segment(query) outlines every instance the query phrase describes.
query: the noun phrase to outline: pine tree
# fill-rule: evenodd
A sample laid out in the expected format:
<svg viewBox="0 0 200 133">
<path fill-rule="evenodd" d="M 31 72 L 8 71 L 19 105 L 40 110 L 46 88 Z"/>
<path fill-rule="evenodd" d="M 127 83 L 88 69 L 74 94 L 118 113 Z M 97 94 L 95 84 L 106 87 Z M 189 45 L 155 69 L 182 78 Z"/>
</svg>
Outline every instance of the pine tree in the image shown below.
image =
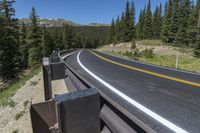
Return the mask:
<svg viewBox="0 0 200 133">
<path fill-rule="evenodd" d="M 159 16 L 160 22 L 159 20 L 160 24 L 159 27 L 160 25 L 159 30 L 160 34 L 159 35 L 159 39 L 161 39 L 161 35 L 163 23 L 163 14 L 162 7 L 162 3 L 160 3 L 159 12 Z"/>
<path fill-rule="evenodd" d="M 123 11 L 119 24 L 118 30 L 119 34 L 118 32 L 119 39 L 118 37 L 119 40 L 117 41 L 122 42 L 124 41 L 125 31 L 125 16 Z"/>
<path fill-rule="evenodd" d="M 144 39 L 144 26 L 146 18 L 145 19 L 146 13 L 146 6 L 145 6 L 142 13 L 142 17 L 140 25 L 141 38 L 139 39 Z"/>
<path fill-rule="evenodd" d="M 29 66 L 32 67 L 39 65 L 41 63 L 42 55 L 41 38 L 41 32 L 40 28 L 38 24 L 38 17 L 36 11 L 34 7 L 32 7 L 32 11 L 30 17 L 31 22 L 29 28 L 28 38 L 29 52 Z"/>
<path fill-rule="evenodd" d="M 81 38 L 82 42 L 82 48 L 86 48 L 86 44 L 87 46 L 86 42 L 87 44 L 85 34 L 83 32 L 82 36 L 82 40 Z"/>
<path fill-rule="evenodd" d="M 193 46 L 191 47 L 195 47 L 198 31 L 198 21 L 199 17 L 200 5 L 200 0 L 197 0 L 197 3 L 195 7 L 194 4 L 195 3 L 192 3 L 190 15 L 189 17 L 189 21 L 188 34 L 189 43 Z"/>
<path fill-rule="evenodd" d="M 188 19 L 189 21 L 190 7 L 190 0 L 183 0 L 181 3 L 180 17 L 180 22 L 178 31 L 176 37 L 176 43 L 179 45 L 183 45 L 187 46 L 189 42 L 188 31 L 187 33 L 188 29 L 189 22 Z"/>
<path fill-rule="evenodd" d="M 144 31 L 143 35 L 144 33 L 144 39 L 152 39 L 153 35 L 153 30 L 152 19 L 151 4 L 150 0 L 148 2 L 148 3 L 145 16 L 144 28 L 143 33 Z"/>
<path fill-rule="evenodd" d="M 144 23 L 143 16 L 143 12 L 141 9 L 138 22 L 136 26 L 136 29 L 137 39 L 142 39 L 143 23 Z"/>
<path fill-rule="evenodd" d="M 196 0 L 197 2 L 197 3 L 194 10 L 195 10 L 194 17 L 196 18 L 196 22 L 195 25 L 199 24 L 198 23 L 199 14 L 200 10 L 200 0 Z"/>
<path fill-rule="evenodd" d="M 20 41 L 20 47 L 21 59 L 22 63 L 21 64 L 21 68 L 24 69 L 28 67 L 28 47 L 26 37 L 27 37 L 26 33 L 27 35 L 27 29 L 24 23 L 22 22 L 20 29 L 20 37 L 19 35 Z"/>
<path fill-rule="evenodd" d="M 126 42 L 128 42 L 130 37 L 131 36 L 129 30 L 130 32 L 129 27 L 130 13 L 130 8 L 129 1 L 127 1 L 126 4 L 125 16 L 124 21 L 124 28 L 123 26 L 124 30 L 123 41 Z"/>
<path fill-rule="evenodd" d="M 133 1 L 131 4 L 130 13 L 131 17 L 130 15 L 130 29 L 132 34 L 132 38 L 136 38 L 136 34 L 135 25 L 135 5 Z"/>
<path fill-rule="evenodd" d="M 5 27 L 3 15 L 3 8 L 2 3 L 4 2 L 0 2 L 0 44 L 4 42 L 3 41 L 5 34 Z"/>
<path fill-rule="evenodd" d="M 12 0 L 3 0 L 1 1 L 0 2 L 0 19 L 1 23 L 0 30 L 1 28 L 1 33 L 0 44 L 1 42 L 0 49 L 0 75 L 1 77 L 4 82 L 10 81 L 17 78 L 18 77 L 20 72 L 21 72 L 19 68 L 20 61 L 19 56 L 20 58 L 19 47 L 19 36 L 17 20 L 12 17 L 15 15 L 15 11 L 12 5 L 16 1 Z"/>
<path fill-rule="evenodd" d="M 172 22 L 171 26 L 172 24 L 171 28 L 171 32 L 172 34 L 171 38 L 172 40 L 171 41 L 173 42 L 175 40 L 177 32 L 178 32 L 179 24 L 180 23 L 179 16 L 179 4 L 180 0 L 173 0 L 173 12 L 172 19 L 171 24 Z"/>
<path fill-rule="evenodd" d="M 168 3 L 169 1 L 168 0 L 165 2 L 164 9 L 164 18 L 167 14 L 168 8 Z"/>
<path fill-rule="evenodd" d="M 131 41 L 134 35 L 134 14 L 135 10 L 134 3 L 133 3 L 131 8 L 130 9 L 130 4 L 128 0 L 126 4 L 126 9 L 124 23 L 124 33 L 123 40 L 124 42 L 128 42 Z"/>
<path fill-rule="evenodd" d="M 53 29 L 52 36 L 51 34 L 52 38 L 53 41 L 52 42 L 55 48 L 54 50 L 55 50 L 59 51 L 64 50 L 64 44 L 63 39 L 64 41 L 63 36 L 63 31 L 62 30 L 58 30 L 58 28 L 54 26 Z"/>
<path fill-rule="evenodd" d="M 45 25 L 44 24 L 42 31 L 42 44 L 43 54 L 41 55 L 46 56 L 48 56 L 53 52 L 54 48 L 54 44 L 53 42 L 52 44 L 53 40 L 51 36 L 51 34 L 49 34 L 47 30 Z"/>
<path fill-rule="evenodd" d="M 194 30 L 195 28 L 196 30 L 195 34 L 196 36 L 196 40 L 195 40 L 196 42 L 194 48 L 194 53 L 197 58 L 200 58 L 200 29 L 199 25 L 200 26 L 198 22 L 200 18 L 199 19 L 200 15 L 200 0 L 197 0 L 197 3 L 194 9 L 193 16 L 194 18 L 191 20 L 190 18 L 190 26 L 192 26 Z M 196 21 L 195 19 L 196 17 Z"/>
<path fill-rule="evenodd" d="M 110 37 L 109 38 L 109 42 L 112 43 L 116 42 L 116 30 L 115 21 L 113 17 L 111 24 L 109 35 Z"/>
<path fill-rule="evenodd" d="M 165 13 L 163 22 L 162 31 L 162 40 L 166 43 L 171 43 L 173 42 L 171 28 L 172 30 L 172 19 L 173 7 L 172 0 L 169 0 L 165 7 L 166 9 L 165 8 Z"/>
<path fill-rule="evenodd" d="M 5 28 L 3 19 L 2 14 L 2 6 L 0 4 L 0 34 L 1 32 L 0 37 L 0 43 L 1 45 L 1 41 L 3 40 L 5 34 L 4 33 L 4 28 Z"/>
<path fill-rule="evenodd" d="M 100 45 L 100 38 L 98 36 L 96 39 L 95 37 L 93 44 L 94 44 L 93 48 L 95 48 L 95 49 L 99 47 Z"/>
<path fill-rule="evenodd" d="M 68 40 L 68 34 L 67 36 L 68 32 L 67 34 L 68 26 L 69 25 L 63 25 L 63 30 L 64 28 L 63 33 L 62 41 L 63 45 L 62 43 L 64 49 L 69 49 L 70 45 L 69 47 Z"/>
<path fill-rule="evenodd" d="M 194 53 L 197 58 L 200 58 L 200 27 L 198 30 L 198 34 L 196 38 L 197 41 L 196 42 L 195 48 L 194 49 Z"/>
<path fill-rule="evenodd" d="M 82 48 L 82 39 L 80 35 L 78 34 L 76 34 L 75 39 L 75 47 L 72 48 Z"/>
<path fill-rule="evenodd" d="M 159 21 L 159 9 L 157 5 L 154 13 L 153 16 L 153 28 L 154 38 L 157 39 L 158 39 L 159 33 L 158 29 Z"/>
<path fill-rule="evenodd" d="M 70 49 L 74 47 L 75 43 L 75 34 L 72 28 L 67 24 L 67 25 L 62 26 L 64 27 L 63 36 L 63 44 L 65 49 Z"/>
<path fill-rule="evenodd" d="M 162 25 L 162 6 L 158 7 L 157 5 L 153 16 L 153 29 L 154 37 L 155 39 L 159 39 L 160 37 Z"/>
<path fill-rule="evenodd" d="M 119 42 L 121 37 L 120 34 L 121 36 L 120 31 L 120 16 L 118 16 L 115 23 L 116 27 L 115 25 L 116 37 L 117 42 Z"/>
<path fill-rule="evenodd" d="M 92 45 L 91 41 L 92 43 L 91 38 L 87 37 L 89 38 L 86 38 L 86 43 L 85 48 L 91 48 L 93 44 Z"/>
</svg>

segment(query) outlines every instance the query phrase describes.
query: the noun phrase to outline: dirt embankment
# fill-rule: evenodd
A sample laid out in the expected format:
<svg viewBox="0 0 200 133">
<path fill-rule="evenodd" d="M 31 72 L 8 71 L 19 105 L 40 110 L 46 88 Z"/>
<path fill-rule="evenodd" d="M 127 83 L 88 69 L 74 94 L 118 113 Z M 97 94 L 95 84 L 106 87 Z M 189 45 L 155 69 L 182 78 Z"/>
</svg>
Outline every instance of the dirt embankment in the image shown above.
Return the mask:
<svg viewBox="0 0 200 133">
<path fill-rule="evenodd" d="M 0 107 L 0 133 L 32 133 L 32 130 L 30 116 L 29 111 L 31 103 L 33 104 L 36 103 L 44 101 L 43 81 L 42 80 L 42 73 L 37 74 L 39 75 L 34 76 L 31 80 L 27 81 L 25 85 L 18 90 L 12 98 L 11 98 L 15 105 L 14 106 L 14 107 L 7 106 L 5 107 Z M 61 94 L 67 92 L 67 90 L 64 83 L 64 80 L 58 80 L 60 81 L 55 81 L 52 83 L 53 89 L 54 94 Z"/>
</svg>

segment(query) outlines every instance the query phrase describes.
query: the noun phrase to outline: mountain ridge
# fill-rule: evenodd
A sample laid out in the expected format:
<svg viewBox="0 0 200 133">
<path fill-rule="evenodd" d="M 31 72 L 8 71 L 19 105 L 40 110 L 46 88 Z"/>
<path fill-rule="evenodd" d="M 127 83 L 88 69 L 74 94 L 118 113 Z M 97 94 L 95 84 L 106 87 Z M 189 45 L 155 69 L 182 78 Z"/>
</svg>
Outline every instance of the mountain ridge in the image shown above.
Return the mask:
<svg viewBox="0 0 200 133">
<path fill-rule="evenodd" d="M 73 26 L 98 26 L 96 27 L 101 26 L 110 26 L 109 24 L 95 23 L 90 23 L 85 25 L 83 24 L 79 24 L 70 20 L 65 19 L 61 18 L 55 18 L 51 19 L 43 18 L 39 18 L 39 19 L 38 21 L 40 26 L 43 26 L 44 25 L 48 27 L 53 27 L 53 26 L 57 27 L 61 27 L 63 24 L 67 24 Z M 27 25 L 32 21 L 28 18 L 22 18 L 18 20 L 21 22 L 22 24 L 22 22 L 26 25 Z"/>
</svg>

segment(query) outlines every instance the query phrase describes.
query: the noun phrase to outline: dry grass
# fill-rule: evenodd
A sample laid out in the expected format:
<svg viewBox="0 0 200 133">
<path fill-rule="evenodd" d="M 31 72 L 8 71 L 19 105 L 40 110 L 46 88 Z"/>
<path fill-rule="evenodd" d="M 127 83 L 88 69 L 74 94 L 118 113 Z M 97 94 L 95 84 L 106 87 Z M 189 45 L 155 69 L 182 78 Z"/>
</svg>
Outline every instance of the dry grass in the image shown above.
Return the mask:
<svg viewBox="0 0 200 133">
<path fill-rule="evenodd" d="M 4 106 L 11 105 L 12 107 L 12 101 L 10 101 L 10 97 L 14 95 L 16 91 L 26 83 L 26 81 L 27 81 L 33 77 L 33 76 L 37 74 L 41 71 L 41 67 L 39 67 L 34 69 L 31 71 L 32 72 L 23 76 L 18 80 L 17 80 L 11 84 L 5 89 L 1 92 L 0 93 L 0 106 Z M 34 86 L 37 83 L 33 83 Z"/>
<path fill-rule="evenodd" d="M 199 59 L 185 55 L 180 55 L 179 58 L 178 69 L 186 70 L 189 71 L 200 72 L 200 59 Z M 166 66 L 168 67 L 175 68 L 176 60 L 176 56 L 172 55 L 168 56 L 169 55 L 159 56 L 161 55 L 157 55 L 153 58 L 144 58 L 140 57 L 139 60 L 150 63 L 162 66 Z"/>
<path fill-rule="evenodd" d="M 193 57 L 193 54 L 192 49 L 186 48 L 175 47 L 167 45 L 163 43 L 159 40 L 143 40 L 141 41 L 137 41 L 136 43 L 137 47 L 139 50 L 141 52 L 147 49 L 153 48 L 154 54 L 155 54 L 153 58 L 144 58 L 146 57 L 141 55 L 141 56 L 134 58 L 136 59 L 145 62 L 162 66 L 166 66 L 168 67 L 175 68 L 177 51 L 179 54 L 179 60 L 178 69 L 186 70 L 189 71 L 200 72 L 200 59 Z M 111 45 L 104 46 L 98 49 L 109 53 L 110 53 L 122 56 L 125 56 L 127 51 L 131 52 L 131 43 L 119 43 L 121 44 L 116 44 L 115 46 L 111 44 Z M 132 58 L 130 57 L 126 56 L 128 57 L 126 58 Z"/>
<path fill-rule="evenodd" d="M 10 99 L 11 103 L 14 103 L 15 106 L 11 107 L 12 106 L 0 106 L 0 133 L 10 133 L 14 132 L 25 133 L 32 133 L 30 115 L 29 111 L 31 104 L 32 104 L 44 101 L 44 93 L 42 88 L 43 84 L 42 80 L 42 75 L 41 71 L 40 73 L 36 75 L 28 81 L 27 81 L 23 87 L 16 89 L 13 96 L 7 98 Z M 32 83 L 30 82 L 36 82 L 37 80 L 38 84 L 34 86 L 30 84 Z M 10 90 L 8 91 L 12 91 L 14 90 Z"/>
</svg>

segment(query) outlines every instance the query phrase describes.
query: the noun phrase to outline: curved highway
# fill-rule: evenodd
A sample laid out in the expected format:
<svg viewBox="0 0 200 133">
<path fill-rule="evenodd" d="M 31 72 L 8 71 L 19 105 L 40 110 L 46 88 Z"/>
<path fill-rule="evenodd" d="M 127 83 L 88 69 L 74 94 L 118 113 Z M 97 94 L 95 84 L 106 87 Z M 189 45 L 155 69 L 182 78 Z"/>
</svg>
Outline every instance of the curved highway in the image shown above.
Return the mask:
<svg viewBox="0 0 200 133">
<path fill-rule="evenodd" d="M 113 56 L 101 52 L 95 51 L 85 50 L 81 50 L 64 60 L 75 70 L 83 77 L 91 83 L 98 89 L 110 97 L 135 116 L 153 129 L 157 132 L 189 132 L 200 133 L 200 128 L 200 74 L 190 73 L 191 72 L 177 71 L 175 70 L 129 60 Z"/>
</svg>

